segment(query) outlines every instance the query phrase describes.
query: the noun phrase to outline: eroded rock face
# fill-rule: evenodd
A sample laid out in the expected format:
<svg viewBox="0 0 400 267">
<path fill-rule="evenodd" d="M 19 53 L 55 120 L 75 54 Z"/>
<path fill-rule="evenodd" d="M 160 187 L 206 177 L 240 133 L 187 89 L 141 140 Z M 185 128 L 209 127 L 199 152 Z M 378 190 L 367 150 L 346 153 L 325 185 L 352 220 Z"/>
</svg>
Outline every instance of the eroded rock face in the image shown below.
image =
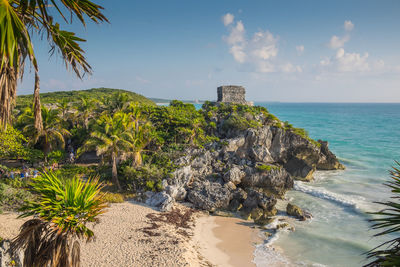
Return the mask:
<svg viewBox="0 0 400 267">
<path fill-rule="evenodd" d="M 224 187 L 219 183 L 213 183 L 209 181 L 202 182 L 195 182 L 189 192 L 188 196 L 188 200 L 192 203 L 198 208 L 210 211 L 214 211 L 218 209 L 227 209 L 232 198 L 232 193 L 228 188 Z"/>
<path fill-rule="evenodd" d="M 275 211 L 276 198 L 282 197 L 286 191 L 293 188 L 293 179 L 312 180 L 315 170 L 328 170 L 344 168 L 329 149 L 327 142 L 320 141 L 316 142 L 293 131 L 271 124 L 261 115 L 255 115 L 261 126 L 257 128 L 249 128 L 243 130 L 223 127 L 224 123 L 223 118 L 216 117 L 212 120 L 217 124 L 216 134 L 221 140 L 207 145 L 201 149 L 188 149 L 183 157 L 179 158 L 175 163 L 180 166 L 166 182 L 165 191 L 172 199 L 191 202 L 195 207 L 210 211 L 225 209 L 232 211 L 240 211 L 250 218 L 261 221 L 267 221 Z"/>
</svg>

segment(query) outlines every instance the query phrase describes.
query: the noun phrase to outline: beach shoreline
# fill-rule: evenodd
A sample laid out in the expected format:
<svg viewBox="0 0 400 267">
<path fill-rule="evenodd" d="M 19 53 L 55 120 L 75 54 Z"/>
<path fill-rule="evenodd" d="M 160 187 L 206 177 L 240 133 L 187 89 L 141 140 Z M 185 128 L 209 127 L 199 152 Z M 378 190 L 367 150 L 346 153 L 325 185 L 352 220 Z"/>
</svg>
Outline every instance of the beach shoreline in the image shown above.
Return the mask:
<svg viewBox="0 0 400 267">
<path fill-rule="evenodd" d="M 164 219 L 165 214 L 139 202 L 129 201 L 122 203 L 112 204 L 100 218 L 100 222 L 92 227 L 96 237 L 93 242 L 81 242 L 81 254 L 82 266 L 137 266 L 219 266 L 223 267 L 232 266 L 256 266 L 253 261 L 254 259 L 255 245 L 261 243 L 260 230 L 252 222 L 233 217 L 212 216 L 199 211 L 195 211 L 181 204 L 176 204 L 173 212 L 180 211 L 178 213 L 193 212 L 192 219 L 188 223 L 188 227 L 178 227 L 179 223 L 173 224 Z M 13 211 L 0 215 L 0 237 L 6 240 L 10 240 L 18 234 L 20 226 L 28 219 L 17 218 L 18 214 Z"/>
<path fill-rule="evenodd" d="M 253 261 L 254 259 L 255 245 L 262 242 L 259 229 L 255 227 L 253 223 L 239 218 L 202 215 L 197 218 L 194 233 L 193 241 L 198 252 L 211 263 L 216 266 L 226 267 L 230 266 L 234 267 L 247 266 L 256 266 Z"/>
</svg>

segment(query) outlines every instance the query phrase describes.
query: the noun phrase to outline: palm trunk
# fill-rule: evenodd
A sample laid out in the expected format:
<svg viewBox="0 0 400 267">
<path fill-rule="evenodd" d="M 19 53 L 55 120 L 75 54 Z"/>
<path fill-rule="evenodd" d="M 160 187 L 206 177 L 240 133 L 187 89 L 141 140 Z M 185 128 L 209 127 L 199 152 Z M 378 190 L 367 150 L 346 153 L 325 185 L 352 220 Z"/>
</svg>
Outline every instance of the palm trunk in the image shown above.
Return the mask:
<svg viewBox="0 0 400 267">
<path fill-rule="evenodd" d="M 121 187 L 118 180 L 117 167 L 117 160 L 116 153 L 114 152 L 112 152 L 112 177 L 113 183 L 117 186 L 118 190 L 121 190 Z"/>
<path fill-rule="evenodd" d="M 142 165 L 142 159 L 141 152 L 139 151 L 138 151 L 134 152 L 133 168 L 134 167 L 138 167 Z"/>
<path fill-rule="evenodd" d="M 40 94 L 40 81 L 39 76 L 37 71 L 35 71 L 35 78 L 34 97 L 34 104 L 33 102 L 34 110 L 34 126 L 37 132 L 38 133 L 42 131 L 43 127 L 42 117 L 41 113 Z"/>
<path fill-rule="evenodd" d="M 5 61 L 2 69 L 0 72 L 0 129 L 6 129 L 7 125 L 11 119 L 11 111 L 15 100 L 18 74 L 14 69 L 6 66 L 9 62 Z"/>
</svg>

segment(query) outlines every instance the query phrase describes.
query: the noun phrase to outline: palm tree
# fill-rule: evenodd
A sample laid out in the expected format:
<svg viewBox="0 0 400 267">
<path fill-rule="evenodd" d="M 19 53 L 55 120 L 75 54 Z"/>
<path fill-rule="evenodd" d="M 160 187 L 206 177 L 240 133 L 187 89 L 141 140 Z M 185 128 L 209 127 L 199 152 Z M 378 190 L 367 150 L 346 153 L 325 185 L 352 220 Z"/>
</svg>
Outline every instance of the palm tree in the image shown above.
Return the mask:
<svg viewBox="0 0 400 267">
<path fill-rule="evenodd" d="M 65 119 L 67 111 L 68 112 L 70 108 L 70 100 L 66 98 L 63 98 L 58 102 L 56 104 L 57 107 L 61 113 L 62 117 Z"/>
<path fill-rule="evenodd" d="M 151 123 L 147 121 L 139 123 L 138 124 L 130 128 L 130 132 L 126 135 L 126 139 L 129 144 L 130 149 L 127 155 L 132 155 L 133 159 L 132 165 L 135 167 L 141 166 L 143 161 L 142 158 L 142 154 L 145 149 L 154 137 L 155 134 L 154 129 Z"/>
<path fill-rule="evenodd" d="M 105 155 L 111 157 L 112 173 L 112 180 L 119 190 L 121 189 L 118 179 L 117 167 L 119 159 L 124 156 L 129 149 L 129 142 L 127 141 L 128 127 L 128 118 L 126 114 L 121 112 L 117 112 L 112 115 L 104 114 L 98 119 L 93 131 L 92 131 L 90 135 L 92 137 L 87 140 L 82 148 L 78 150 L 78 153 L 95 149 L 98 156 Z"/>
<path fill-rule="evenodd" d="M 35 73 L 34 102 L 33 101 L 34 110 L 35 126 L 37 131 L 41 131 L 41 108 L 39 96 L 39 68 L 35 56 L 30 34 L 34 33 L 40 36 L 47 36 L 47 40 L 50 46 L 50 54 L 59 53 L 64 61 L 67 68 L 71 68 L 80 79 L 87 73 L 91 74 L 91 67 L 84 56 L 84 52 L 79 43 L 86 41 L 78 37 L 72 32 L 67 31 L 60 29 L 60 24 L 55 21 L 54 17 L 61 17 L 67 25 L 72 22 L 75 17 L 85 26 L 85 15 L 95 23 L 108 22 L 107 18 L 101 13 L 102 7 L 89 0 L 82 1 L 44 0 L 0 0 L 0 38 L 1 42 L 0 51 L 0 128 L 6 128 L 7 123 L 10 121 L 12 107 L 16 97 L 16 91 L 18 79 L 22 79 L 26 59 L 27 57 L 33 66 Z M 55 14 L 51 14 L 50 10 L 54 10 Z"/>
<path fill-rule="evenodd" d="M 80 100 L 80 101 L 76 108 L 77 108 L 78 114 L 78 119 L 82 122 L 83 126 L 87 131 L 89 127 L 89 119 L 92 117 L 94 108 L 96 107 L 96 102 L 94 99 L 90 98 L 83 98 L 83 96 Z"/>
<path fill-rule="evenodd" d="M 97 222 L 99 215 L 105 212 L 105 205 L 101 191 L 102 186 L 97 179 L 89 179 L 86 183 L 76 177 L 72 179 L 64 180 L 57 176 L 52 172 L 43 172 L 38 178 L 32 178 L 31 186 L 37 197 L 34 202 L 28 202 L 22 209 L 23 213 L 20 217 L 34 216 L 34 218 L 27 221 L 22 225 L 19 235 L 11 242 L 11 250 L 15 252 L 21 249 L 24 249 L 24 266 L 57 266 L 61 267 L 74 266 L 80 266 L 80 246 L 79 241 L 82 239 L 89 241 L 93 239 L 94 235 L 93 231 L 87 227 L 87 223 L 92 222 Z"/>
<path fill-rule="evenodd" d="M 36 128 L 33 121 L 24 127 L 24 132 L 29 134 L 29 133 L 33 136 L 30 142 L 35 144 L 39 141 L 42 141 L 44 156 L 45 154 L 45 160 L 47 163 L 47 155 L 54 147 L 58 145 L 64 148 L 65 142 L 65 137 L 70 135 L 69 131 L 63 128 L 60 119 L 58 115 L 58 110 L 54 109 L 49 109 L 42 105 L 41 113 L 43 122 L 43 126 L 41 132 L 36 132 Z"/>
<path fill-rule="evenodd" d="M 376 202 L 387 207 L 379 212 L 370 213 L 373 215 L 379 216 L 369 221 L 376 223 L 370 228 L 375 229 L 384 229 L 383 231 L 376 234 L 373 236 L 384 236 L 398 234 L 400 230 L 400 171 L 399 167 L 394 167 L 390 172 L 392 180 L 384 185 L 388 186 L 395 195 L 392 197 L 393 201 L 381 202 Z M 365 265 L 369 267 L 378 266 L 400 266 L 400 237 L 397 237 L 385 242 L 367 253 L 367 259 L 373 258 L 373 261 Z M 400 166 L 400 163 L 396 161 L 396 165 Z"/>
<path fill-rule="evenodd" d="M 111 99 L 111 107 L 110 111 L 112 112 L 116 112 L 121 111 L 129 104 L 130 98 L 128 94 L 126 93 L 117 93 L 113 95 Z"/>
</svg>

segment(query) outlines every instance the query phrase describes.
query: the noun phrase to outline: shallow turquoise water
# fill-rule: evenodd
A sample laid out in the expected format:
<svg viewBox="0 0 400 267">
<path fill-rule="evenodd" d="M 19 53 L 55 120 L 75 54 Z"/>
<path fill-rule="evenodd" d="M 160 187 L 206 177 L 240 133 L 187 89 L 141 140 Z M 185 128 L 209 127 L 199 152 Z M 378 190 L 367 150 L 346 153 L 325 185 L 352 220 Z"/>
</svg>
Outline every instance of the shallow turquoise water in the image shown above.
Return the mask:
<svg viewBox="0 0 400 267">
<path fill-rule="evenodd" d="M 394 164 L 394 160 L 400 160 L 400 104 L 325 104 L 303 103 L 255 103 L 264 106 L 283 121 L 288 121 L 296 127 L 306 128 L 312 138 L 327 140 L 331 149 L 346 167 L 345 171 L 338 171 L 320 172 L 315 175 L 315 181 L 310 183 L 296 182 L 295 189 L 287 194 L 287 198 L 298 205 L 311 211 L 314 217 L 310 222 L 295 222 L 296 231 L 281 233 L 278 240 L 273 244 L 283 249 L 283 256 L 287 258 L 295 265 L 311 265 L 320 264 L 328 266 L 360 266 L 366 263 L 363 253 L 380 243 L 382 239 L 371 238 L 373 232 L 368 229 L 370 225 L 366 211 L 375 211 L 380 208 L 372 201 L 387 200 L 391 192 L 381 184 L 389 178 L 388 171 Z"/>
</svg>

